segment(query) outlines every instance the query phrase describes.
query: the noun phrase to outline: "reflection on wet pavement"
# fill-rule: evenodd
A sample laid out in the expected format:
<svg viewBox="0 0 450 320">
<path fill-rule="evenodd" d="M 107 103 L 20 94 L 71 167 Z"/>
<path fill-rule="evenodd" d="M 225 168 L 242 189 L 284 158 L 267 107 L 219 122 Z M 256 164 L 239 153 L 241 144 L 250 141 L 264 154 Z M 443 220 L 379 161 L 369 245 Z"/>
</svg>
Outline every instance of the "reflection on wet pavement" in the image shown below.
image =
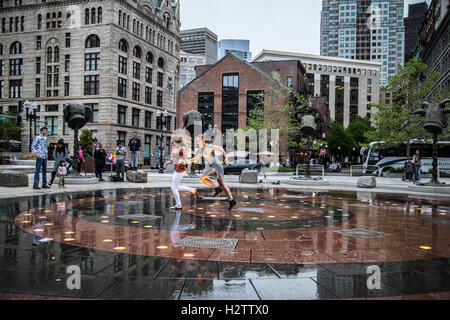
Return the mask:
<svg viewBox="0 0 450 320">
<path fill-rule="evenodd" d="M 16 200 L 1 200 L 0 209 L 0 292 L 59 297 L 112 299 L 229 299 L 233 300 L 256 299 L 332 299 L 365 298 L 428 294 L 450 291 L 450 201 L 440 199 L 411 199 L 406 196 L 367 193 L 360 195 L 353 193 L 333 194 L 311 193 L 288 190 L 234 190 L 241 203 L 231 212 L 227 212 L 225 202 L 208 199 L 196 201 L 190 196 L 183 197 L 184 210 L 178 213 L 170 211 L 173 200 L 169 189 L 139 189 L 38 196 Z M 239 240 L 236 249 L 176 247 L 171 244 L 191 236 Z M 378 290 L 367 288 L 367 268 L 374 264 L 380 267 L 382 288 Z M 82 290 L 69 290 L 67 268 L 74 265 L 81 269 Z M 350 237 L 334 231 L 360 229 L 387 233 L 382 238 Z"/>
</svg>

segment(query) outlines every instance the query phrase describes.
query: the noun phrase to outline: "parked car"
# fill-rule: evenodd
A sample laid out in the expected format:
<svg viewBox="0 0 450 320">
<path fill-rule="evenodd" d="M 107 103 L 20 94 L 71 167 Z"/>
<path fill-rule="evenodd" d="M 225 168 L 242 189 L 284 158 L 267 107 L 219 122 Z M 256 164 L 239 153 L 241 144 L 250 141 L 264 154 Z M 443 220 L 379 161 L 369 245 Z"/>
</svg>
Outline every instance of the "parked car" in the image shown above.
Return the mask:
<svg viewBox="0 0 450 320">
<path fill-rule="evenodd" d="M 331 171 L 340 173 L 342 170 L 342 166 L 339 162 L 335 162 L 331 164 L 330 164 L 329 168 Z"/>
<path fill-rule="evenodd" d="M 20 153 L 21 151 L 21 143 L 20 141 L 10 140 L 1 140 L 0 143 L 0 150 L 3 152 L 7 152 Z"/>
<path fill-rule="evenodd" d="M 236 160 L 227 165 L 224 165 L 224 173 L 227 175 L 240 175 L 244 169 L 248 169 L 252 170 L 255 169 L 255 165 L 252 161 L 248 160 L 243 161 L 245 162 L 239 161 L 239 162 Z"/>
</svg>

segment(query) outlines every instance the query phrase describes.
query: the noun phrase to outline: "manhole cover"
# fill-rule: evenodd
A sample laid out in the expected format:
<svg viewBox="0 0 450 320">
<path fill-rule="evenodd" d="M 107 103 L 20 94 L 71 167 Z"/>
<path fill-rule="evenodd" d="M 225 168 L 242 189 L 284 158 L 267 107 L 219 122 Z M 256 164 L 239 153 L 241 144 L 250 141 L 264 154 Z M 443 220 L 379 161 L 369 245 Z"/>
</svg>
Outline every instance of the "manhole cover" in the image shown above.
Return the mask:
<svg viewBox="0 0 450 320">
<path fill-rule="evenodd" d="M 235 249 L 236 245 L 237 245 L 238 241 L 237 239 L 221 239 L 215 238 L 193 237 L 187 237 L 173 244 L 173 246 L 198 247 L 199 248 L 223 249 Z"/>
<path fill-rule="evenodd" d="M 155 219 L 162 218 L 159 216 L 149 215 L 137 214 L 135 215 L 127 215 L 117 216 L 117 218 L 127 220 L 144 220 Z"/>
<path fill-rule="evenodd" d="M 361 238 L 365 237 L 370 238 L 374 238 L 388 236 L 389 234 L 369 230 L 359 229 L 347 229 L 349 230 L 344 230 L 336 231 L 334 232 L 350 237 Z"/>
</svg>

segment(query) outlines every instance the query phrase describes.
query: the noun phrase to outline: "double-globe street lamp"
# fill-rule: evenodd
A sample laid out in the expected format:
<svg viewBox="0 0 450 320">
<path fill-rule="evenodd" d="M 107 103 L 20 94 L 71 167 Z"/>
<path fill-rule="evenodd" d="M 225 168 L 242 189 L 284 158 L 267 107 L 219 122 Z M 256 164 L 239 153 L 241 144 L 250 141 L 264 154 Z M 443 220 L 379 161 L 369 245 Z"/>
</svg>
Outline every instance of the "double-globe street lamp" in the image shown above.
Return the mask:
<svg viewBox="0 0 450 320">
<path fill-rule="evenodd" d="M 32 142 L 33 136 L 32 131 L 32 127 L 33 121 L 36 129 L 36 124 L 37 116 L 36 114 L 37 110 L 37 106 L 36 102 L 31 103 L 27 100 L 24 104 L 24 105 L 26 112 L 26 121 L 29 121 L 30 130 L 29 143 L 29 152 L 31 153 Z M 31 108 L 31 113 L 30 111 Z"/>
<path fill-rule="evenodd" d="M 160 151 L 160 158 L 159 173 L 162 174 L 164 173 L 163 162 L 163 126 L 167 128 L 167 121 L 168 113 L 166 109 L 162 114 L 160 110 L 159 109 L 156 113 L 157 120 L 157 124 L 160 128 L 160 147 L 159 145 Z"/>
</svg>

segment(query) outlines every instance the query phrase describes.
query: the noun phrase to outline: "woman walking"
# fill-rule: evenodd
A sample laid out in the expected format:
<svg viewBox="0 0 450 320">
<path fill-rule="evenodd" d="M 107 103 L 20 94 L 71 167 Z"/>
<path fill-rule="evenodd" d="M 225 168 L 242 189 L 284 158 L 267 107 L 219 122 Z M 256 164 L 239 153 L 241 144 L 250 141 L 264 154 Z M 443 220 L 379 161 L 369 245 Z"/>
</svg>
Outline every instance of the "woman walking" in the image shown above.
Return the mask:
<svg viewBox="0 0 450 320">
<path fill-rule="evenodd" d="M 420 154 L 420 150 L 416 150 L 416 152 L 413 157 L 412 162 L 414 164 L 415 168 L 415 175 L 416 175 L 414 184 L 420 184 L 421 182 L 421 172 L 422 162 Z"/>
<path fill-rule="evenodd" d="M 187 169 L 186 165 L 188 161 L 188 151 L 186 147 L 181 145 L 183 138 L 181 137 L 174 137 L 171 144 L 172 146 L 172 151 L 171 160 L 164 164 L 164 170 L 169 164 L 174 164 L 174 171 L 171 189 L 175 198 L 176 206 L 170 209 L 178 210 L 182 210 L 182 206 L 180 196 L 180 192 L 189 192 L 193 194 L 196 199 L 198 195 L 198 189 L 189 188 L 189 187 L 180 186 L 180 183 L 183 177 L 185 176 Z"/>
<path fill-rule="evenodd" d="M 57 143 L 57 147 L 53 150 L 54 166 L 53 170 L 51 173 L 51 178 L 49 186 L 51 186 L 53 183 L 57 174 L 58 168 L 61 162 L 66 160 L 68 157 L 68 152 L 67 148 L 64 147 L 64 140 L 60 139 Z"/>
</svg>

